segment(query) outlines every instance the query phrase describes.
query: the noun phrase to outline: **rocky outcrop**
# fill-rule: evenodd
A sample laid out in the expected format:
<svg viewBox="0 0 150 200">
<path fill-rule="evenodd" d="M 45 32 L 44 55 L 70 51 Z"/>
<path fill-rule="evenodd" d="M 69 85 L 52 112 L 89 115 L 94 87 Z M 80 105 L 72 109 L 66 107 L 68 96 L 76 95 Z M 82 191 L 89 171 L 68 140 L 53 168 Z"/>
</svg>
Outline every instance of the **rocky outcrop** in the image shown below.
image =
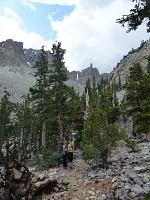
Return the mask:
<svg viewBox="0 0 150 200">
<path fill-rule="evenodd" d="M 23 43 L 21 42 L 17 42 L 10 39 L 9 39 L 4 42 L 0 42 L 0 67 L 7 67 L 9 66 L 13 71 L 13 69 L 16 70 L 16 68 L 26 67 L 28 66 L 26 60 L 24 56 L 23 47 Z"/>
<path fill-rule="evenodd" d="M 109 77 L 109 73 L 107 73 L 99 74 L 99 73 L 98 69 L 93 67 L 92 63 L 91 62 L 90 67 L 87 67 L 87 68 L 80 71 L 73 71 L 68 73 L 69 76 L 71 80 L 77 81 L 79 83 L 83 85 L 85 85 L 88 78 L 89 78 L 89 79 L 92 85 L 93 81 L 97 81 L 95 82 L 98 83 L 100 82 L 102 78 L 105 79 Z"/>
<path fill-rule="evenodd" d="M 39 50 L 30 48 L 28 49 L 23 49 L 24 57 L 26 61 L 29 66 L 33 67 L 38 59 L 38 58 L 41 53 L 41 49 Z M 52 56 L 49 51 L 48 53 L 47 51 L 46 55 L 48 59 L 49 63 L 53 62 L 52 61 Z"/>
<path fill-rule="evenodd" d="M 134 63 L 140 63 L 143 68 L 145 68 L 147 65 L 147 59 L 149 55 L 150 57 L 150 40 L 146 41 L 142 41 L 140 47 L 139 47 L 136 49 L 132 49 L 132 50 L 128 52 L 128 54 L 124 56 L 113 70 L 110 75 L 110 78 L 111 82 L 114 81 L 117 83 L 119 82 L 119 77 L 122 84 L 125 84 L 128 79 L 129 73 L 129 68 L 132 67 L 133 67 Z"/>
<path fill-rule="evenodd" d="M 32 74 L 32 70 L 30 66 L 28 65 L 26 60 L 24 56 L 23 46 L 23 42 L 17 42 L 10 39 L 0 43 L 0 100 L 3 96 L 5 91 L 7 90 L 10 94 L 11 95 L 10 100 L 13 102 L 19 102 L 23 101 L 22 96 L 26 95 L 29 89 L 29 87 L 35 83 L 35 79 Z"/>
</svg>

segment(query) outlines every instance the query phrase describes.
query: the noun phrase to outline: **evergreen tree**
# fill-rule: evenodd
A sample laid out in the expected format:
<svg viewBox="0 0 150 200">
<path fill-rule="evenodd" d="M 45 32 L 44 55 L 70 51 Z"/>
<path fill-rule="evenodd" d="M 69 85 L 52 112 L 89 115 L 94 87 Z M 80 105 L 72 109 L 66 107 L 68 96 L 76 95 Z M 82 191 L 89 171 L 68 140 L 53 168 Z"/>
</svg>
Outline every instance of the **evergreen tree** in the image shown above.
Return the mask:
<svg viewBox="0 0 150 200">
<path fill-rule="evenodd" d="M 35 144 L 36 144 L 36 142 L 34 143 L 33 141 L 32 128 L 32 124 L 34 117 L 33 119 L 32 108 L 30 106 L 30 102 L 28 98 L 25 98 L 24 102 L 16 106 L 15 113 L 15 121 L 14 123 L 15 129 L 19 135 L 17 133 L 17 138 L 18 136 L 20 140 L 19 141 L 20 151 L 22 151 L 22 155 L 24 155 L 26 152 L 26 150 L 32 147 L 33 143 Z"/>
<path fill-rule="evenodd" d="M 99 96 L 98 91 L 98 87 L 96 85 L 96 81 L 94 76 L 93 79 L 93 85 L 91 85 L 89 77 L 88 79 L 87 79 L 85 87 L 85 96 L 88 95 L 89 99 L 88 103 L 89 105 L 88 112 L 90 112 L 98 106 Z"/>
<path fill-rule="evenodd" d="M 36 84 L 32 87 L 29 90 L 31 95 L 31 99 L 35 108 L 36 116 L 36 122 L 37 132 L 40 132 L 41 134 L 41 141 L 40 145 L 45 146 L 46 134 L 46 120 L 47 116 L 45 112 L 44 111 L 45 105 L 48 99 L 48 89 L 51 85 L 48 80 L 49 74 L 49 66 L 48 62 L 47 53 L 46 53 L 43 48 L 42 51 L 37 62 L 36 61 L 35 67 L 34 65 L 35 70 Z"/>
<path fill-rule="evenodd" d="M 54 58 L 51 65 L 52 69 L 52 73 L 50 77 L 53 83 L 53 86 L 50 93 L 53 94 L 51 98 L 53 99 L 52 105 L 53 107 L 53 114 L 56 116 L 57 120 L 57 124 L 60 138 L 61 140 L 64 134 L 64 125 L 65 121 L 64 116 L 68 111 L 67 112 L 66 102 L 68 100 L 69 96 L 69 88 L 65 83 L 66 80 L 68 80 L 67 74 L 66 70 L 64 66 L 64 55 L 66 51 L 65 49 L 62 49 L 61 44 L 62 43 L 58 42 L 54 44 L 53 44 L 51 53 L 52 53 L 53 58 Z"/>
<path fill-rule="evenodd" d="M 72 130 L 72 132 L 76 132 L 77 133 L 75 137 L 76 137 L 76 142 L 79 142 L 81 139 L 81 133 L 83 129 L 84 119 L 85 102 L 85 97 L 81 96 L 80 98 L 79 93 L 75 92 L 73 88 L 72 89 L 71 88 L 72 92 L 71 91 L 70 97 L 67 102 L 68 110 L 69 111 L 67 115 L 66 116 L 65 120 L 67 123 L 67 130 L 65 130 L 69 133 L 70 131 L 68 130 Z"/>
<path fill-rule="evenodd" d="M 146 72 L 142 70 L 141 64 L 137 63 L 133 66 L 135 67 L 130 68 L 130 71 L 129 82 L 127 86 L 126 104 L 127 104 L 129 115 L 132 115 L 134 123 L 134 125 L 136 133 L 140 133 L 144 132 L 148 135 L 150 131 L 150 114 L 149 116 L 150 109 L 149 105 L 150 101 L 150 72 L 149 74 L 150 59 L 148 59 L 148 64 Z"/>
<path fill-rule="evenodd" d="M 131 30 L 135 30 L 142 24 L 144 20 L 147 20 L 147 25 L 146 23 L 148 30 L 147 28 L 147 32 L 150 32 L 150 0 L 133 0 L 131 1 L 136 3 L 135 4 L 134 8 L 130 10 L 130 14 L 126 15 L 123 15 L 123 17 L 119 19 L 117 19 L 117 23 L 118 23 L 122 24 L 123 28 L 127 22 L 128 25 L 128 31 L 126 32 L 130 32 Z"/>
<path fill-rule="evenodd" d="M 99 97 L 98 89 L 96 83 L 95 77 L 94 76 L 93 81 L 92 91 L 91 94 L 92 92 L 91 97 L 91 105 L 92 109 L 96 109 L 94 108 L 98 107 Z"/>
<path fill-rule="evenodd" d="M 99 110 L 98 108 L 91 112 L 89 117 L 86 122 L 83 130 L 81 146 L 82 146 L 83 154 L 85 160 L 91 160 L 98 164 L 102 161 L 103 167 L 106 168 L 107 166 L 108 158 L 111 153 L 112 149 L 117 145 L 117 141 L 118 141 L 124 137 L 124 135 L 123 131 L 119 132 L 117 127 L 114 125 L 110 124 L 108 125 L 106 113 L 100 109 Z"/>
<path fill-rule="evenodd" d="M 13 111 L 13 104 L 10 102 L 9 97 L 10 96 L 8 92 L 6 91 L 5 90 L 5 94 L 1 100 L 0 105 L 0 144 L 1 148 L 2 146 L 3 141 L 8 139 L 12 136 L 13 130 L 12 117 L 11 115 Z"/>
<path fill-rule="evenodd" d="M 114 87 L 113 88 L 113 84 L 112 87 L 108 88 L 105 89 L 100 91 L 99 94 L 99 103 L 98 107 L 104 111 L 107 115 L 107 117 L 108 123 L 112 123 L 116 122 L 116 119 L 117 121 L 119 114 L 120 116 L 120 108 L 118 102 L 117 96 L 116 95 L 116 91 Z"/>
</svg>

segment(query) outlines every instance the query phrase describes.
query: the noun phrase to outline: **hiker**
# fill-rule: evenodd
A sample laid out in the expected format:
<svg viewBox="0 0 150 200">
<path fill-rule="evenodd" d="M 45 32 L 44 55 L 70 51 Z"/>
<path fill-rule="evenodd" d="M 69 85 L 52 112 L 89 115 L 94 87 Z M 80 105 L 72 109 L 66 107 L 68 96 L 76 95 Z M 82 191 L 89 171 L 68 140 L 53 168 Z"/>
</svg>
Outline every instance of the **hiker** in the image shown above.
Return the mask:
<svg viewBox="0 0 150 200">
<path fill-rule="evenodd" d="M 67 169 L 67 160 L 68 152 L 68 148 L 67 141 L 64 141 L 63 148 L 63 168 L 66 169 Z"/>
<path fill-rule="evenodd" d="M 73 161 L 74 147 L 74 142 L 72 138 L 70 140 L 69 138 L 68 151 L 68 157 L 69 165 L 72 170 L 73 167 Z"/>
<path fill-rule="evenodd" d="M 58 168 L 60 166 L 62 154 L 63 152 L 64 138 L 63 140 L 59 141 L 59 145 L 58 158 Z"/>
</svg>

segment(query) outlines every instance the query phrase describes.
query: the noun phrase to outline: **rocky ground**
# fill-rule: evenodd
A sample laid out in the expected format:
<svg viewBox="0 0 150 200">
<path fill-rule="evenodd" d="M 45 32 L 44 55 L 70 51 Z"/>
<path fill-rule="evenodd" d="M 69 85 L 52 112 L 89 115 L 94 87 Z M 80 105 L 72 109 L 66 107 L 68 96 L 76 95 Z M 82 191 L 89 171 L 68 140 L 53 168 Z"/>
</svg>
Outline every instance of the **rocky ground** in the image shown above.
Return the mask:
<svg viewBox="0 0 150 200">
<path fill-rule="evenodd" d="M 93 199 L 97 200 L 100 199 L 99 197 L 111 190 L 110 189 L 111 185 L 111 181 L 109 178 L 103 179 L 98 179 L 94 177 L 91 177 L 89 173 L 88 172 L 90 168 L 90 166 L 85 162 L 81 159 L 78 159 L 74 160 L 74 165 L 73 169 L 63 169 L 63 167 L 61 167 L 55 171 L 58 173 L 60 188 L 58 185 L 58 188 L 54 188 L 53 192 L 47 196 L 47 194 L 43 199 L 53 199 L 72 200 L 84 200 Z"/>
<path fill-rule="evenodd" d="M 51 169 L 42 176 L 52 177 L 57 180 L 58 184 L 54 186 L 51 192 L 42 195 L 42 200 L 100 200 L 104 199 L 111 200 L 115 200 L 119 199 L 126 200 L 140 200 L 144 199 L 144 195 L 150 191 L 150 143 L 141 143 L 138 144 L 141 151 L 136 153 L 129 153 L 129 149 L 122 148 L 118 149 L 112 153 L 111 164 L 107 170 L 100 168 L 92 168 L 80 157 L 74 160 L 74 165 L 73 169 L 63 169 L 62 167 L 54 169 Z"/>
</svg>

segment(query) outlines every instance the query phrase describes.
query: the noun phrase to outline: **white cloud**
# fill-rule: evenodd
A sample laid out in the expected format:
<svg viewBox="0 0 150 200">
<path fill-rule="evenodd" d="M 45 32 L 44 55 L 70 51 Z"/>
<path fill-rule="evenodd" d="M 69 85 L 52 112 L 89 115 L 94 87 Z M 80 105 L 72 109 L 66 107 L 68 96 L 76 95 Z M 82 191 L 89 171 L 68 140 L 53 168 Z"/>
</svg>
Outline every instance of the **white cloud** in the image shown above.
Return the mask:
<svg viewBox="0 0 150 200">
<path fill-rule="evenodd" d="M 111 72 L 118 62 L 122 59 L 123 55 L 128 53 L 132 47 L 138 47 L 142 39 L 148 39 L 148 35 L 146 32 L 146 27 L 140 27 L 137 31 L 126 34 L 127 28 L 122 28 L 120 24 L 116 24 L 116 19 L 121 17 L 124 14 L 128 14 L 133 5 L 132 1 L 118 0 L 113 0 L 101 1 L 97 0 L 93 1 L 89 0 L 75 1 L 70 1 L 76 3 L 76 7 L 73 12 L 67 16 L 66 15 L 62 21 L 54 21 L 51 15 L 51 20 L 50 22 L 52 27 L 57 33 L 57 40 L 62 42 L 62 47 L 64 47 L 67 51 L 65 58 L 66 66 L 70 71 L 79 69 L 79 70 L 90 66 L 90 63 L 93 63 L 93 66 L 98 68 L 100 73 Z"/>
<path fill-rule="evenodd" d="M 4 14 L 8 16 L 10 18 L 12 18 L 16 20 L 19 24 L 23 23 L 22 19 L 17 15 L 18 14 L 14 12 L 14 11 L 7 7 L 4 7 Z"/>
<path fill-rule="evenodd" d="M 73 5 L 77 3 L 75 2 L 80 0 L 26 0 L 26 1 L 34 3 L 38 3 L 50 5 L 55 5 L 53 4 L 58 5 Z"/>
<path fill-rule="evenodd" d="M 45 45 L 45 43 L 51 43 L 51 39 L 50 41 L 45 41 L 42 36 L 34 32 L 28 32 L 24 29 L 21 27 L 23 23 L 23 21 L 15 12 L 8 8 L 4 8 L 4 15 L 0 16 L 0 35 L 1 41 L 4 41 L 8 39 L 12 39 L 16 41 L 20 41 L 24 43 L 24 48 L 35 48 L 40 49 L 42 45 Z"/>
<path fill-rule="evenodd" d="M 27 0 L 23 0 L 22 2 L 24 6 L 25 6 L 29 7 L 32 11 L 36 11 L 36 7 L 31 3 Z"/>
</svg>

